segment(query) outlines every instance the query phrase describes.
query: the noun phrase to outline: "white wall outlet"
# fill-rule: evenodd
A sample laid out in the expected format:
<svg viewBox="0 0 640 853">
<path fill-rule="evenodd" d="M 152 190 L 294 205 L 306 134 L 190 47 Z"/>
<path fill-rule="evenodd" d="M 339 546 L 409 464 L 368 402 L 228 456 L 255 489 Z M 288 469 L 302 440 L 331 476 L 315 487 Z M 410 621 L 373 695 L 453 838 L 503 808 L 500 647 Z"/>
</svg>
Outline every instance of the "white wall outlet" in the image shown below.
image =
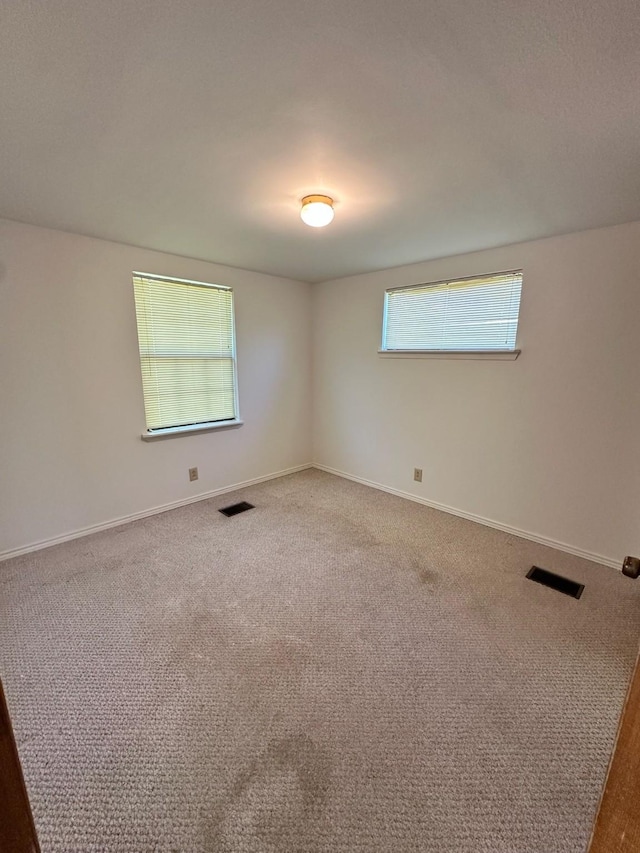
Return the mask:
<svg viewBox="0 0 640 853">
<path fill-rule="evenodd" d="M 413 477 L 414 481 L 422 483 L 422 476 L 423 472 L 421 468 L 414 468 L 414 475 Z"/>
<path fill-rule="evenodd" d="M 194 481 L 198 480 L 198 468 L 196 467 L 191 467 L 193 468 L 189 468 L 189 480 L 193 482 Z"/>
</svg>

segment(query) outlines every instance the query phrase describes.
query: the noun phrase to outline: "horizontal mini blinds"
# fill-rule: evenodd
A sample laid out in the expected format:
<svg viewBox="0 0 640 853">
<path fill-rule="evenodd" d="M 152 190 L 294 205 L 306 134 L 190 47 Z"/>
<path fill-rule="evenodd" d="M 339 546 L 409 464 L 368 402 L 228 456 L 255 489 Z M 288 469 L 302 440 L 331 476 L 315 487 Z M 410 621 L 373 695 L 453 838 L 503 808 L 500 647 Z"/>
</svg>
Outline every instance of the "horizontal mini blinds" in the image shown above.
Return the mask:
<svg viewBox="0 0 640 853">
<path fill-rule="evenodd" d="M 134 274 L 133 278 L 147 428 L 151 430 L 235 419 L 235 382 L 233 328 L 233 298 L 231 289 L 212 285 Z"/>
<path fill-rule="evenodd" d="M 522 271 L 387 290 L 385 298 L 385 317 L 382 350 L 509 351 L 515 348 L 522 282 Z"/>
</svg>

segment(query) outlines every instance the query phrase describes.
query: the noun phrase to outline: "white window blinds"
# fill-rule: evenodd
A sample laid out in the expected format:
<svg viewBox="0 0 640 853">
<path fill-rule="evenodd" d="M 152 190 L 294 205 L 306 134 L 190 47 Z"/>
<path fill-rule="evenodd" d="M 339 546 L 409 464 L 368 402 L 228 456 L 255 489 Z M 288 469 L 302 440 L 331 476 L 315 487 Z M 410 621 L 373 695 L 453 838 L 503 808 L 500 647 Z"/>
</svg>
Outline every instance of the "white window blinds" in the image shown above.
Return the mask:
<svg viewBox="0 0 640 853">
<path fill-rule="evenodd" d="M 522 281 L 521 271 L 386 290 L 383 326 L 382 351 L 511 351 L 515 350 Z"/>
<path fill-rule="evenodd" d="M 237 414 L 234 346 L 233 297 L 231 289 L 220 286 L 134 273 L 133 278 L 146 419 L 148 431 L 236 419 Z"/>
</svg>

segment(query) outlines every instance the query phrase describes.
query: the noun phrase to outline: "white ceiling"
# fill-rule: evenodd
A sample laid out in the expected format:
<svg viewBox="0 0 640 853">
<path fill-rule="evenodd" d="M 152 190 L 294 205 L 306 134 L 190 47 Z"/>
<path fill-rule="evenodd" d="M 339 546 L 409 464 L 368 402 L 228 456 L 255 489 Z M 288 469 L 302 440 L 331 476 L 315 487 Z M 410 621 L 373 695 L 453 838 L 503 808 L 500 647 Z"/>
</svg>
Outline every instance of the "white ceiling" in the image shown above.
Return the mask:
<svg viewBox="0 0 640 853">
<path fill-rule="evenodd" d="M 303 280 L 319 280 L 544 236 L 640 219 L 640 3 L 636 0 L 216 0 L 4 0 L 0 19 L 0 216 Z M 326 230 L 309 229 L 298 219 L 300 197 L 322 191 L 336 198 L 336 218 Z"/>
</svg>

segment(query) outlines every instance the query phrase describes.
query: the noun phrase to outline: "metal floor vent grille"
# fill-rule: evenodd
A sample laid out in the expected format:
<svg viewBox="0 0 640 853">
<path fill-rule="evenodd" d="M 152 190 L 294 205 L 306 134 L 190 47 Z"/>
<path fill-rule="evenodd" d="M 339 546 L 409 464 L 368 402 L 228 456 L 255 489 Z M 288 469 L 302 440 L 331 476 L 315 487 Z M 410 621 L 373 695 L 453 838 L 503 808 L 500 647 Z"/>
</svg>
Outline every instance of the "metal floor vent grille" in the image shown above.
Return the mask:
<svg viewBox="0 0 640 853">
<path fill-rule="evenodd" d="M 221 509 L 220 508 L 219 512 L 228 517 L 234 516 L 247 510 L 254 508 L 254 505 L 244 501 Z"/>
<path fill-rule="evenodd" d="M 533 566 L 527 574 L 527 578 L 546 586 L 573 597 L 579 599 L 584 589 L 584 585 L 563 577 L 539 567 Z"/>
</svg>

